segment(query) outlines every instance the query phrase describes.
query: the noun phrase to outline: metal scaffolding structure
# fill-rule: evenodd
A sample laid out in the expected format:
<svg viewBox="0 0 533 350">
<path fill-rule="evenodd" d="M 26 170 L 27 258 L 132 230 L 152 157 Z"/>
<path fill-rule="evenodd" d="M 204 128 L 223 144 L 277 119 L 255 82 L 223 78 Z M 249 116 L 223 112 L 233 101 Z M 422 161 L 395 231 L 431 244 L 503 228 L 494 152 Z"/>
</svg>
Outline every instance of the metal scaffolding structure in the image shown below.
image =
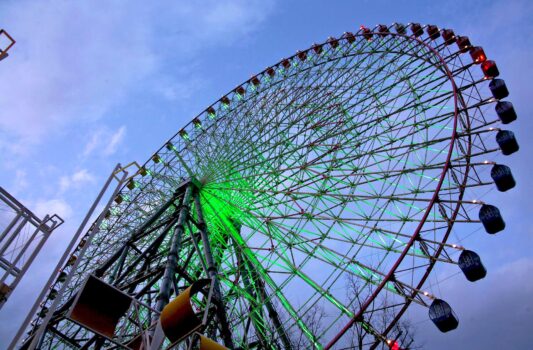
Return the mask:
<svg viewBox="0 0 533 350">
<path fill-rule="evenodd" d="M 57 215 L 46 215 L 42 220 L 23 205 L 4 189 L 0 187 L 0 293 L 0 310 L 5 303 L 26 272 L 48 238 L 54 230 L 58 228 L 64 221 Z"/>
</svg>

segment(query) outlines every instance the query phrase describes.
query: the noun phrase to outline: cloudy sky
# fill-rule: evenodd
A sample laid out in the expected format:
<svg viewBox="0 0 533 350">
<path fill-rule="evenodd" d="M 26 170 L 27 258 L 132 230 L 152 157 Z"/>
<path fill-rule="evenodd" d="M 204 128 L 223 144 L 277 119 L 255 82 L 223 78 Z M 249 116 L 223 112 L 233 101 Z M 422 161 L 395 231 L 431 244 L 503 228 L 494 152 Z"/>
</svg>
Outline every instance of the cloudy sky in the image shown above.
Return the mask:
<svg viewBox="0 0 533 350">
<path fill-rule="evenodd" d="M 486 1 L 311 1 L 241 0 L 169 1 L 82 1 L 48 0 L 44 1 L 2 0 L 0 4 L 0 23 L 17 41 L 8 58 L 0 63 L 0 184 L 38 214 L 58 213 L 68 222 L 52 237 L 35 265 L 10 300 L 0 312 L 0 348 L 4 348 L 82 217 L 116 163 L 143 162 L 166 140 L 208 105 L 255 73 L 291 54 L 329 36 L 339 36 L 345 31 L 355 31 L 362 24 L 372 27 L 377 23 L 410 22 L 432 23 L 455 29 L 456 33 L 468 35 L 473 43 L 483 46 L 489 57 L 497 61 L 502 76 L 506 81 L 520 119 L 511 126 L 520 142 L 521 152 L 501 160 L 512 168 L 519 187 L 507 193 L 490 192 L 487 199 L 498 204 L 508 222 L 506 231 L 493 237 L 477 232 L 464 240 L 463 245 L 472 246 L 481 254 L 489 273 L 486 279 L 471 285 L 453 270 L 436 270 L 435 279 L 444 298 L 453 306 L 461 321 L 460 329 L 445 335 L 440 334 L 426 317 L 427 310 L 413 308 L 409 315 L 418 329 L 417 339 L 431 349 L 528 348 L 533 340 L 530 330 L 533 319 L 533 259 L 530 251 L 533 243 L 532 205 L 533 189 L 529 178 L 532 174 L 533 128 L 531 93 L 533 50 L 533 3 L 528 0 Z"/>
</svg>

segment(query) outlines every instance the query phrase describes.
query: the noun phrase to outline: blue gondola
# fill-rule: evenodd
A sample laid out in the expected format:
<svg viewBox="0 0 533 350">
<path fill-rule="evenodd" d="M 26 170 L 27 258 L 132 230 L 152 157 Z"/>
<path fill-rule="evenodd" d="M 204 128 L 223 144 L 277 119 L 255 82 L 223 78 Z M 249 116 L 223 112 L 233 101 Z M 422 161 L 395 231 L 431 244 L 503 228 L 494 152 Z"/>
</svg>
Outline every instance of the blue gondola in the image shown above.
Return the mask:
<svg viewBox="0 0 533 350">
<path fill-rule="evenodd" d="M 517 116 L 512 103 L 507 101 L 501 101 L 496 104 L 495 110 L 499 118 L 503 124 L 507 124 L 517 119 Z"/>
<path fill-rule="evenodd" d="M 458 260 L 458 264 L 467 279 L 472 282 L 482 279 L 486 276 L 487 272 L 481 261 L 481 260 L 478 254 L 472 251 L 468 250 L 463 250 Z"/>
<path fill-rule="evenodd" d="M 429 317 L 441 332 L 447 332 L 457 328 L 459 322 L 457 317 L 448 303 L 443 300 L 439 299 L 435 299 L 432 303 L 429 308 Z"/>
<path fill-rule="evenodd" d="M 502 231 L 505 227 L 505 223 L 498 208 L 492 205 L 484 204 L 481 208 L 479 212 L 479 218 L 483 225 L 487 233 L 492 234 Z"/>
<path fill-rule="evenodd" d="M 509 92 L 503 79 L 492 79 L 490 83 L 489 82 L 489 87 L 494 97 L 494 98 L 499 99 L 505 98 L 505 97 L 509 96 Z"/>
<path fill-rule="evenodd" d="M 498 190 L 504 192 L 515 187 L 516 183 L 512 175 L 511 169 L 507 166 L 502 164 L 495 164 L 491 170 L 491 176 L 495 183 Z"/>
<path fill-rule="evenodd" d="M 503 155 L 509 155 L 519 150 L 519 146 L 513 132 L 508 130 L 500 130 L 496 135 L 496 140 L 501 150 Z"/>
</svg>

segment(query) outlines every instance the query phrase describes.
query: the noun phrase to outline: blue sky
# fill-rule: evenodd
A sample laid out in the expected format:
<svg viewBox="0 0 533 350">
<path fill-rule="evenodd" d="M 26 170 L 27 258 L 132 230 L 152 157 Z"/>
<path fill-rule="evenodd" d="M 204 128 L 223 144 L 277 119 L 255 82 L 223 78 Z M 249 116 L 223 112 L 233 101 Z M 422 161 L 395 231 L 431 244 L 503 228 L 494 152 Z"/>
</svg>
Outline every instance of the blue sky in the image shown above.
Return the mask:
<svg viewBox="0 0 533 350">
<path fill-rule="evenodd" d="M 530 182 L 533 144 L 530 134 L 533 129 L 531 95 L 533 51 L 533 3 L 527 0 L 505 1 L 277 1 L 273 0 L 160 2 L 132 1 L 23 1 L 1 0 L 0 5 L 0 23 L 17 41 L 8 58 L 0 63 L 0 184 L 40 215 L 57 212 L 68 221 L 50 240 L 36 264 L 0 313 L 0 347 L 9 339 L 39 288 L 111 170 L 116 163 L 143 162 L 167 139 L 207 106 L 257 72 L 298 50 L 331 36 L 339 36 L 345 31 L 354 31 L 362 24 L 371 27 L 378 23 L 409 22 L 431 23 L 455 29 L 456 33 L 468 35 L 474 44 L 483 46 L 487 55 L 498 63 L 502 78 L 506 80 L 519 120 L 509 127 L 515 132 L 521 147 L 520 153 L 496 159 L 511 167 L 519 186 L 507 193 L 491 192 L 483 199 L 499 205 L 507 223 L 506 231 L 493 237 L 479 231 L 461 242 L 480 253 L 489 272 L 487 278 L 473 285 L 456 275 L 438 284 L 443 297 L 450 302 L 462 321 L 456 332 L 441 336 L 427 319 L 425 309 L 413 310 L 410 316 L 418 329 L 418 339 L 429 348 L 525 348 L 532 339 L 528 334 L 533 318 L 533 283 L 529 277 L 533 270 L 533 259 L 530 250 L 533 243 L 532 206 L 533 186 Z M 443 280 L 453 273 L 444 269 L 435 271 L 436 280 Z"/>
</svg>

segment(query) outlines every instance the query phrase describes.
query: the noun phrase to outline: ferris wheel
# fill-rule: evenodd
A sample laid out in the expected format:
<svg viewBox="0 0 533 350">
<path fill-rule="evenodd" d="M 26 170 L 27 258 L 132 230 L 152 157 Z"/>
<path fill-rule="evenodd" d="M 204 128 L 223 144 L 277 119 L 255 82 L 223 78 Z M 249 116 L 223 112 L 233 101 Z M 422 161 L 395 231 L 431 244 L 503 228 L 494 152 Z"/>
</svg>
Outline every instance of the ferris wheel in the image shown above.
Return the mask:
<svg viewBox="0 0 533 350">
<path fill-rule="evenodd" d="M 262 71 L 212 104 L 167 142 L 122 187 L 61 268 L 31 326 L 24 345 L 42 348 L 122 348 L 281 349 L 407 348 L 396 326 L 409 306 L 427 308 L 429 317 L 443 333 L 458 327 L 458 319 L 445 298 L 425 286 L 435 264 L 456 265 L 470 282 L 483 278 L 487 274 L 478 254 L 457 243 L 462 235 L 482 227 L 492 235 L 506 227 L 498 207 L 483 201 L 482 194 L 492 187 L 504 192 L 516 186 L 510 168 L 490 160 L 495 153 L 512 154 L 519 148 L 513 133 L 504 127 L 517 118 L 512 103 L 504 100 L 509 93 L 494 61 L 488 59 L 483 49 L 449 29 L 415 23 L 359 29 L 303 50 Z"/>
</svg>

